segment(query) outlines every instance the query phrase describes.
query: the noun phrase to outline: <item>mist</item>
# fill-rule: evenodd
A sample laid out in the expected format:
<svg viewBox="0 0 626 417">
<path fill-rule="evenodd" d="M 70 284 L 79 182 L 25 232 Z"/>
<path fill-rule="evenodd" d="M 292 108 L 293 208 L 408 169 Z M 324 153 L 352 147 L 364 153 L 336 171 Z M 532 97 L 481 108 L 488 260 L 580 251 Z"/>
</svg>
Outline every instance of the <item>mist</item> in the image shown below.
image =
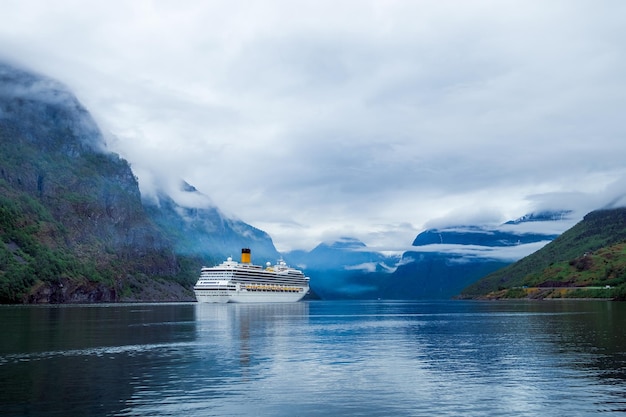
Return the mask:
<svg viewBox="0 0 626 417">
<path fill-rule="evenodd" d="M 189 200 L 177 195 L 179 204 L 192 207 L 210 205 L 270 233 L 279 250 L 308 249 L 333 236 L 353 236 L 382 251 L 397 251 L 428 227 L 471 222 L 497 224 L 540 210 L 572 210 L 574 220 L 602 207 L 624 205 L 626 127 L 622 121 L 626 103 L 625 59 L 623 49 L 625 4 L 617 2 L 520 1 L 320 2 L 301 4 L 272 0 L 257 6 L 235 2 L 137 3 L 115 1 L 78 8 L 74 2 L 30 0 L 6 4 L 0 19 L 0 55 L 58 80 L 70 87 L 106 133 L 107 147 L 130 162 L 145 198 L 153 198 L 158 189 L 176 190 L 171 185 L 183 179 L 207 197 Z"/>
</svg>

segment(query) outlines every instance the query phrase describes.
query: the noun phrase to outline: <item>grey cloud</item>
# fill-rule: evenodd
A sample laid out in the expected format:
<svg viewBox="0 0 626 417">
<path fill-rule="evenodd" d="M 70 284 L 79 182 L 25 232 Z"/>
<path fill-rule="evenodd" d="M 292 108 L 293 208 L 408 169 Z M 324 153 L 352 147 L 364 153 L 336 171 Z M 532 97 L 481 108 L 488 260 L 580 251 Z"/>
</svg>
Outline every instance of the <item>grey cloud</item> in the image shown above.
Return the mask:
<svg viewBox="0 0 626 417">
<path fill-rule="evenodd" d="M 185 178 L 225 211 L 269 232 L 280 249 L 311 247 L 326 237 L 352 234 L 375 248 L 395 250 L 409 243 L 431 220 L 456 221 L 470 213 L 475 221 L 506 221 L 536 209 L 576 209 L 577 216 L 608 204 L 623 204 L 624 175 L 626 86 L 623 75 L 626 64 L 622 50 L 624 3 L 612 2 L 527 1 L 375 2 L 303 2 L 271 1 L 243 6 L 236 2 L 188 2 L 183 5 L 113 1 L 74 11 L 74 3 L 29 1 L 5 4 L 0 31 L 0 52 L 73 87 L 99 123 L 118 138 L 109 145 L 131 162 L 147 194 L 157 178 Z"/>
</svg>

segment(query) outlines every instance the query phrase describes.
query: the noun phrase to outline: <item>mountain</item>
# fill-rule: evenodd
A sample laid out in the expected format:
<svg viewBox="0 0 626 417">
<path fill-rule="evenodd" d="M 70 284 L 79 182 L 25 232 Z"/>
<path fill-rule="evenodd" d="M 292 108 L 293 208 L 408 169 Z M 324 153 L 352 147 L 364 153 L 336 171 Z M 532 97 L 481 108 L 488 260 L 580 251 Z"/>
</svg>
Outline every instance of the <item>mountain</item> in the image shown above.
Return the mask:
<svg viewBox="0 0 626 417">
<path fill-rule="evenodd" d="M 595 211 L 588 214 L 578 223 L 541 249 L 521 259 L 508 267 L 495 271 L 463 290 L 461 296 L 469 298 L 485 296 L 491 292 L 493 297 L 533 297 L 537 298 L 571 296 L 581 297 L 598 296 L 613 298 L 624 298 L 626 291 L 626 208 L 615 208 Z M 578 289 L 574 293 L 568 289 Z"/>
<path fill-rule="evenodd" d="M 541 247 L 558 236 L 556 232 L 546 232 L 541 230 L 564 230 L 563 224 L 571 222 L 569 211 L 532 213 L 497 226 L 466 225 L 427 229 L 419 234 L 413 241 L 413 249 L 405 252 L 400 256 L 387 256 L 371 250 L 362 242 L 353 238 L 345 237 L 333 242 L 320 244 L 311 251 L 295 251 L 284 254 L 288 262 L 304 269 L 311 278 L 311 289 L 323 299 L 447 299 L 459 294 L 464 288 L 490 273 L 506 266 Z"/>
<path fill-rule="evenodd" d="M 0 68 L 0 141 L 2 148 L 0 159 L 0 200 L 2 212 L 0 255 L 0 302 L 16 302 L 113 301 L 121 298 L 124 293 L 130 294 L 130 282 L 140 282 L 148 275 L 173 278 L 181 271 L 167 239 L 146 216 L 141 203 L 137 182 L 127 162 L 115 154 L 104 152 L 106 144 L 96 124 L 90 115 L 66 88 L 52 80 L 1 63 Z"/>
<path fill-rule="evenodd" d="M 545 212 L 530 214 L 495 227 L 472 225 L 428 229 L 418 235 L 413 242 L 414 249 L 405 252 L 398 267 L 388 280 L 388 284 L 384 291 L 387 298 L 433 299 L 447 299 L 460 293 L 464 288 L 488 274 L 510 264 L 523 256 L 536 250 L 555 238 L 559 234 L 534 231 L 544 229 L 546 223 L 558 223 L 568 219 L 569 211 Z"/>
<path fill-rule="evenodd" d="M 276 251 L 265 233 L 242 222 L 226 218 L 214 207 L 189 207 L 162 193 L 153 205 L 143 203 L 137 181 L 127 161 L 108 151 L 103 135 L 90 114 L 67 88 L 55 80 L 0 62 L 0 261 L 0 303 L 41 303 L 188 300 L 194 299 L 191 289 L 200 267 L 240 246 L 248 246 L 250 240 L 260 255 L 275 255 Z M 183 185 L 187 194 L 198 193 L 192 186 Z"/>
<path fill-rule="evenodd" d="M 386 297 L 393 299 L 449 299 L 457 294 L 468 285 L 481 277 L 510 263 L 506 260 L 490 259 L 476 259 L 468 260 L 463 257 L 444 253 L 421 253 L 412 251 L 403 254 L 403 262 L 389 280 L 386 290 Z"/>
<path fill-rule="evenodd" d="M 546 210 L 548 211 L 543 211 L 527 214 L 515 220 L 508 221 L 504 224 L 518 224 L 522 223 L 545 222 L 549 222 L 554 221 L 558 222 L 566 220 L 573 214 L 571 210 Z"/>
<path fill-rule="evenodd" d="M 383 289 L 390 274 L 395 270 L 395 266 L 400 258 L 396 256 L 386 256 L 378 252 L 368 249 L 366 245 L 357 239 L 344 237 L 336 241 L 321 243 L 309 252 L 303 251 L 294 251 L 283 254 L 285 259 L 288 263 L 304 269 L 307 275 L 311 277 L 310 285 L 313 293 L 324 299 L 372 299 L 381 298 Z"/>
<path fill-rule="evenodd" d="M 187 255 L 202 258 L 208 264 L 219 263 L 231 255 L 234 259 L 240 252 L 243 247 L 251 248 L 252 258 L 257 263 L 279 260 L 280 255 L 274 246 L 270 236 L 265 232 L 243 222 L 225 215 L 217 207 L 213 205 L 208 197 L 184 181 L 180 181 L 175 197 L 163 191 L 158 191 L 155 198 L 144 198 L 143 203 L 149 216 L 159 227 L 163 231 L 172 238 L 175 252 L 180 255 Z M 194 202 L 185 204 L 177 202 L 176 199 L 187 202 Z"/>
</svg>

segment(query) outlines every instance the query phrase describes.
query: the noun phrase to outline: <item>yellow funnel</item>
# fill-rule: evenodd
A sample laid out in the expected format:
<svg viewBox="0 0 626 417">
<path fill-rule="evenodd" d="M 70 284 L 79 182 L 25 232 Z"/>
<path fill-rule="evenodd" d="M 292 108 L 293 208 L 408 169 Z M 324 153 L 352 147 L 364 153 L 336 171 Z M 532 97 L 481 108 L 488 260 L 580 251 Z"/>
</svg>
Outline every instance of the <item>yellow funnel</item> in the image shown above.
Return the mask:
<svg viewBox="0 0 626 417">
<path fill-rule="evenodd" d="M 248 248 L 244 248 L 242 249 L 241 258 L 241 263 L 247 263 L 247 264 L 251 263 L 251 250 Z"/>
</svg>

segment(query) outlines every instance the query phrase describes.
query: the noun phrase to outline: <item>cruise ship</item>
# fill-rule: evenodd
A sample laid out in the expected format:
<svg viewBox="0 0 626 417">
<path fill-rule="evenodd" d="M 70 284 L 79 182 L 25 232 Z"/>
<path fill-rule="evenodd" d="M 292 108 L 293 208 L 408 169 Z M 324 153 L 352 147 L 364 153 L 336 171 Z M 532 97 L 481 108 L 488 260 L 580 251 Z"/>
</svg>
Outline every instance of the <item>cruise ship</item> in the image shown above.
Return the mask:
<svg viewBox="0 0 626 417">
<path fill-rule="evenodd" d="M 309 278 L 304 275 L 302 271 L 289 267 L 282 260 L 273 265 L 269 262 L 263 267 L 251 263 L 251 250 L 244 247 L 241 254 L 241 262 L 234 261 L 231 257 L 217 266 L 201 268 L 200 276 L 194 287 L 194 292 L 198 302 L 209 303 L 256 303 L 279 302 L 298 302 L 309 292 Z"/>
</svg>

